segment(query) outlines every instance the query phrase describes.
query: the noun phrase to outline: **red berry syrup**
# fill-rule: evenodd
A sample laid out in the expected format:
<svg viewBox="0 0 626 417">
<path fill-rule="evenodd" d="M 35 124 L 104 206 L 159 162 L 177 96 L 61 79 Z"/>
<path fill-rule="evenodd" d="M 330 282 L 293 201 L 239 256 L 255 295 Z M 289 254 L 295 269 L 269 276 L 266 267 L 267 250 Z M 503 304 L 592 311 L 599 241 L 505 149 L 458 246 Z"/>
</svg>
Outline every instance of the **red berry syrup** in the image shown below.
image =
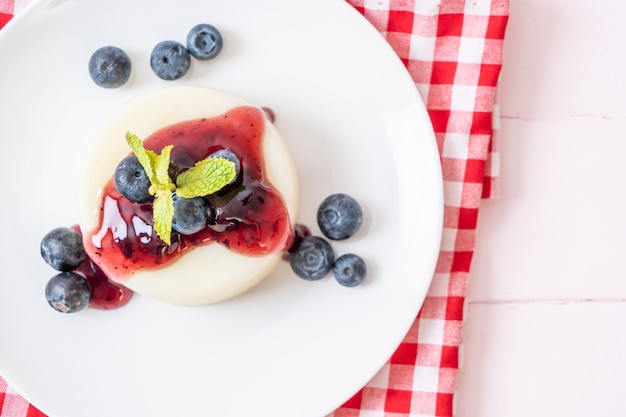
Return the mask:
<svg viewBox="0 0 626 417">
<path fill-rule="evenodd" d="M 145 139 L 144 147 L 158 153 L 164 146 L 173 145 L 170 164 L 179 170 L 189 167 L 220 149 L 229 149 L 241 160 L 242 174 L 237 183 L 206 198 L 212 208 L 208 227 L 193 235 L 182 235 L 172 231 L 171 245 L 165 244 L 156 234 L 152 226 L 152 203 L 134 203 L 123 197 L 116 189 L 111 178 L 104 188 L 99 227 L 88 235 L 85 244 L 89 256 L 111 277 L 120 282 L 135 271 L 165 266 L 192 248 L 212 243 L 222 244 L 234 251 L 246 255 L 263 255 L 286 250 L 291 247 L 294 236 L 288 211 L 282 196 L 270 183 L 266 176 L 263 154 L 263 140 L 265 129 L 265 119 L 263 110 L 248 106 L 235 108 L 217 117 L 186 121 L 163 128 Z"/>
<path fill-rule="evenodd" d="M 111 281 L 97 265 L 87 256 L 80 266 L 73 271 L 81 275 L 86 278 L 92 290 L 92 295 L 89 306 L 93 308 L 108 310 L 118 308 L 127 304 L 133 296 L 134 292 L 120 284 Z M 80 229 L 76 224 L 73 229 L 81 233 Z"/>
<path fill-rule="evenodd" d="M 87 257 L 85 260 L 74 272 L 84 276 L 90 284 L 92 291 L 92 295 L 89 306 L 93 308 L 108 310 L 118 308 L 124 306 L 133 296 L 133 291 L 108 279 L 102 270 Z"/>
</svg>

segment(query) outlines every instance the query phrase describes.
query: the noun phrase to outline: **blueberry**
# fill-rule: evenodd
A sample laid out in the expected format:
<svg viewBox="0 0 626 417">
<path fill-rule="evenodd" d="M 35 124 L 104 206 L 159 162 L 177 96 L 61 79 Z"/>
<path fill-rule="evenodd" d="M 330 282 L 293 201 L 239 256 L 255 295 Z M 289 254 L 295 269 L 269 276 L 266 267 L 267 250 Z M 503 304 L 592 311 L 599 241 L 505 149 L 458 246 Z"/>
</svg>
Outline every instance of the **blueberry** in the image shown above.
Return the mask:
<svg viewBox="0 0 626 417">
<path fill-rule="evenodd" d="M 355 199 L 348 195 L 341 193 L 329 195 L 320 205 L 317 212 L 317 222 L 323 234 L 328 238 L 334 240 L 344 240 L 349 238 L 355 234 L 361 226 L 363 213 L 359 204 Z"/>
<path fill-rule="evenodd" d="M 48 302 L 55 310 L 64 313 L 71 313 L 79 311 L 89 305 L 92 294 L 91 288 L 87 280 L 81 275 L 71 272 L 63 272 L 50 279 L 45 288 L 45 295 Z"/>
<path fill-rule="evenodd" d="M 175 196 L 174 199 L 174 214 L 172 224 L 172 228 L 181 234 L 188 235 L 196 233 L 203 229 L 206 225 L 207 219 L 207 209 L 203 199 L 198 197 L 194 198 L 183 198 Z"/>
<path fill-rule="evenodd" d="M 240 175 L 241 171 L 241 162 L 238 156 L 231 151 L 226 149 L 221 149 L 208 156 L 211 158 L 223 158 L 233 162 L 235 165 L 236 176 L 231 182 L 230 184 L 236 182 Z"/>
<path fill-rule="evenodd" d="M 190 56 L 189 52 L 183 45 L 175 41 L 167 40 L 159 43 L 155 46 L 151 54 L 150 60 L 151 68 L 158 77 L 164 80 L 176 80 L 184 76 L 188 71 L 190 67 Z"/>
<path fill-rule="evenodd" d="M 304 236 L 297 248 L 293 250 L 289 257 L 290 265 L 293 271 L 301 278 L 311 281 L 322 279 L 330 272 L 334 263 L 334 253 L 330 244 L 324 239 L 318 236 Z"/>
<path fill-rule="evenodd" d="M 88 66 L 90 75 L 94 82 L 99 86 L 106 88 L 117 88 L 125 84 L 130 77 L 132 66 L 129 56 L 122 49 L 112 46 L 104 46 L 95 51 L 90 58 Z"/>
<path fill-rule="evenodd" d="M 191 55 L 200 60 L 208 60 L 216 57 L 221 51 L 223 44 L 222 36 L 218 29 L 209 24 L 198 24 L 191 29 L 186 38 L 187 48 L 191 54 Z"/>
<path fill-rule="evenodd" d="M 121 194 L 129 200 L 138 203 L 150 201 L 152 197 L 149 192 L 149 189 L 151 184 L 148 176 L 135 155 L 130 155 L 121 160 L 114 173 L 114 185 Z"/>
<path fill-rule="evenodd" d="M 333 274 L 338 283 L 346 287 L 353 287 L 358 285 L 365 279 L 367 272 L 366 265 L 362 258 L 357 255 L 348 253 L 350 254 L 345 254 L 337 258 L 333 266 Z"/>
<path fill-rule="evenodd" d="M 59 271 L 69 271 L 78 267 L 85 260 L 85 252 L 83 247 L 81 234 L 72 228 L 64 227 L 60 227 L 52 230 L 45 235 L 42 240 L 40 246 L 41 255 L 47 264 Z"/>
</svg>

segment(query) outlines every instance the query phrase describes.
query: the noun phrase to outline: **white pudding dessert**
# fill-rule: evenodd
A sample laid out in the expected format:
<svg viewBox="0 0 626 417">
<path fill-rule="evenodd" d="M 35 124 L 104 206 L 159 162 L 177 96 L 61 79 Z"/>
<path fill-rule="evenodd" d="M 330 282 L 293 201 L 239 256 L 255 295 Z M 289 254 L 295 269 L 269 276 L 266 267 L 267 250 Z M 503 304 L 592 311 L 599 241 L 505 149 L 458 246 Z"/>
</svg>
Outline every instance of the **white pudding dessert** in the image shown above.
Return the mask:
<svg viewBox="0 0 626 417">
<path fill-rule="evenodd" d="M 298 211 L 299 193 L 297 170 L 287 145 L 264 111 L 251 106 L 241 99 L 221 91 L 199 86 L 175 86 L 148 92 L 128 102 L 110 116 L 95 133 L 80 174 L 79 199 L 79 223 L 87 256 L 113 281 L 123 285 L 139 294 L 174 304 L 197 305 L 219 302 L 241 294 L 260 282 L 274 270 L 294 238 L 293 232 Z M 173 232 L 171 244 L 164 243 L 156 234 L 152 222 L 151 203 L 132 203 L 116 192 L 112 178 L 118 164 L 131 153 L 125 137 L 128 131 L 143 139 L 145 147 L 159 153 L 164 146 L 172 145 L 172 169 L 183 171 L 194 163 L 221 149 L 232 151 L 241 161 L 241 180 L 232 187 L 206 197 L 208 218 L 207 226 L 196 235 L 188 236 Z"/>
</svg>

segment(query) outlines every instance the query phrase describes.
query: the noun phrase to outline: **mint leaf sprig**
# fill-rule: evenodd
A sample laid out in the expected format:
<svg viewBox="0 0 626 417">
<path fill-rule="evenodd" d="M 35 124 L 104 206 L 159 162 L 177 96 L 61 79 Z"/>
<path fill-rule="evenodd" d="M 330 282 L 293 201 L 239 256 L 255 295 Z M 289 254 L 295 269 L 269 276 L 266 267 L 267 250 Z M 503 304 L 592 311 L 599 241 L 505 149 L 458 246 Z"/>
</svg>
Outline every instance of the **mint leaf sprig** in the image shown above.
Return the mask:
<svg viewBox="0 0 626 417">
<path fill-rule="evenodd" d="M 135 134 L 127 132 L 126 139 L 131 149 L 146 172 L 151 184 L 149 191 L 155 198 L 153 204 L 153 224 L 157 234 L 166 245 L 171 245 L 171 235 L 174 212 L 173 194 L 176 193 L 178 197 L 185 198 L 203 197 L 217 192 L 233 181 L 236 176 L 235 163 L 225 158 L 207 158 L 197 162 L 195 166 L 179 174 L 175 184 L 169 176 L 170 155 L 173 145 L 165 146 L 159 154 L 144 148 L 142 140 Z"/>
</svg>

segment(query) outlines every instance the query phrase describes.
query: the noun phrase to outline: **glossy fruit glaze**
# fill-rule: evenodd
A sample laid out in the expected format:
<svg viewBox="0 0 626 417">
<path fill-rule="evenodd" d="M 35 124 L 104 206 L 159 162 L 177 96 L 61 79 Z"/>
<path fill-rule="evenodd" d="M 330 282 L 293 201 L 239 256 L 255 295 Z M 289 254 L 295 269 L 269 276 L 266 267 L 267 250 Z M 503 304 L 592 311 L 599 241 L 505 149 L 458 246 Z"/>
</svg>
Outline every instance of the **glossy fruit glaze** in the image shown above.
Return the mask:
<svg viewBox="0 0 626 417">
<path fill-rule="evenodd" d="M 77 273 L 86 278 L 92 290 L 92 293 L 89 305 L 90 307 L 105 310 L 115 309 L 123 306 L 129 302 L 135 292 L 108 279 L 102 270 L 87 256 L 84 261 L 73 272 Z M 72 227 L 80 233 L 80 228 L 76 225 Z"/>
<path fill-rule="evenodd" d="M 118 278 L 123 278 L 140 269 L 150 269 L 164 266 L 194 247 L 217 242 L 241 254 L 255 256 L 288 250 L 293 242 L 294 235 L 289 214 L 282 196 L 269 182 L 266 176 L 263 154 L 263 139 L 265 127 L 265 112 L 254 107 L 242 106 L 230 110 L 219 116 L 182 122 L 166 127 L 145 138 L 144 147 L 159 153 L 164 146 L 172 145 L 170 175 L 175 178 L 176 173 L 190 167 L 220 149 L 228 149 L 238 156 L 242 165 L 242 174 L 235 183 L 215 194 L 205 198 L 210 207 L 208 226 L 196 234 L 184 235 L 173 232 L 171 245 L 167 245 L 158 238 L 152 226 L 152 203 L 134 203 L 121 196 L 111 180 L 104 187 L 99 226 L 85 242 L 93 246 L 89 252 L 96 263 L 107 266 L 105 270 L 114 271 Z"/>
</svg>

